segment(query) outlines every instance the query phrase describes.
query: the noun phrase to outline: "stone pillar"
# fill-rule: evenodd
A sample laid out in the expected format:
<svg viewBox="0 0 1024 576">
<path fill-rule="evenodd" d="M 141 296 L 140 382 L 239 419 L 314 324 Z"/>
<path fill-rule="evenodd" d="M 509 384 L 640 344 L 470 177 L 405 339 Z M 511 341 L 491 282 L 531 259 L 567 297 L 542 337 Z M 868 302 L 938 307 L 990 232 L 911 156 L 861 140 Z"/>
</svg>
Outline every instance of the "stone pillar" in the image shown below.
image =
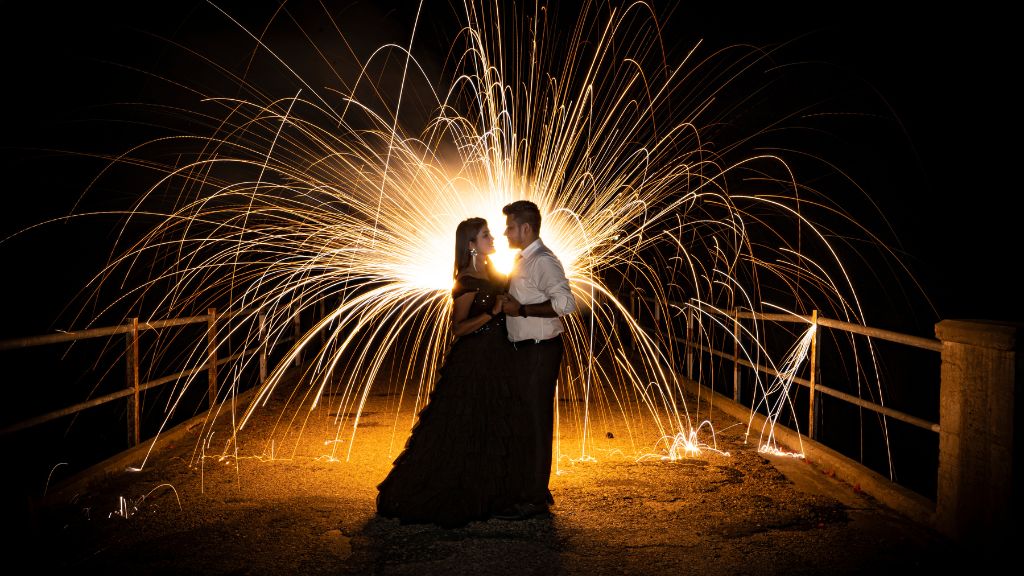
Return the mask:
<svg viewBox="0 0 1024 576">
<path fill-rule="evenodd" d="M 981 321 L 944 320 L 935 325 L 936 337 L 942 341 L 941 363 L 939 461 L 936 507 L 936 525 L 939 530 L 956 541 L 973 548 L 992 549 L 1010 544 L 1019 505 L 1013 490 L 1014 481 L 1019 475 L 1015 447 L 1015 418 L 1020 419 L 1020 400 L 1015 393 L 1016 378 L 1021 372 L 1020 356 L 1016 352 L 1019 325 Z"/>
</svg>

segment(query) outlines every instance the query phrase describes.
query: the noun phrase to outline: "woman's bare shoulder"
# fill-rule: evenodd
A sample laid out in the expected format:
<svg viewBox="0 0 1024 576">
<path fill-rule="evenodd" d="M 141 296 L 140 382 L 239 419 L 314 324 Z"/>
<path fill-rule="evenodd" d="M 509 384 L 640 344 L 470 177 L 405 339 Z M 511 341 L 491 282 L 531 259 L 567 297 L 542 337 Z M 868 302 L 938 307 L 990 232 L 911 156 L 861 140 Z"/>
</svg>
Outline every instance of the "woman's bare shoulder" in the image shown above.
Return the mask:
<svg viewBox="0 0 1024 576">
<path fill-rule="evenodd" d="M 457 298 L 460 296 L 470 292 L 476 292 L 480 289 L 485 280 L 471 274 L 460 274 L 456 279 L 452 290 L 453 298 Z"/>
</svg>

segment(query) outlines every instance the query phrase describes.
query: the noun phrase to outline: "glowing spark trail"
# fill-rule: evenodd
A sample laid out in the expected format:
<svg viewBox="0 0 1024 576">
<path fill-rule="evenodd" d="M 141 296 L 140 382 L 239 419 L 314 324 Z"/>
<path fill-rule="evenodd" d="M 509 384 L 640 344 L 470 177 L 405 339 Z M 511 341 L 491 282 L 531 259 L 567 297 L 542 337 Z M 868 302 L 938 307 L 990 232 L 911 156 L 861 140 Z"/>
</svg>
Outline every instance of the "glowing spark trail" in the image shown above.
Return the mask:
<svg viewBox="0 0 1024 576">
<path fill-rule="evenodd" d="M 728 112 L 715 107 L 719 90 L 766 56 L 757 50 L 723 66 L 723 52 L 700 60 L 697 45 L 678 63 L 669 62 L 652 4 L 586 3 L 569 35 L 556 33 L 555 16 L 539 2 L 522 13 L 499 13 L 495 3 L 467 2 L 461 7 L 463 22 L 441 79 L 433 78 L 414 52 L 415 38 L 374 50 L 350 84 L 341 77 L 304 77 L 278 54 L 272 40 L 247 30 L 261 54 L 302 87 L 279 93 L 224 72 L 239 88 L 236 97 L 199 93 L 194 110 L 182 109 L 209 132 L 163 138 L 137 148 L 112 163 L 142 165 L 160 173 L 128 212 L 124 243 L 94 283 L 98 289 L 121 284 L 94 320 L 126 308 L 152 319 L 218 311 L 218 338 L 246 351 L 272 346 L 291 337 L 296 319 L 312 320 L 274 367 L 232 427 L 239 431 L 274 394 L 285 394 L 294 411 L 279 418 L 280 435 L 302 428 L 326 404 L 337 414 L 330 458 L 353 449 L 360 413 L 372 389 L 387 385 L 423 403 L 449 343 L 451 246 L 458 221 L 482 215 L 500 230 L 502 205 L 522 197 L 538 203 L 545 217 L 541 237 L 563 260 L 581 311 L 567 320 L 567 359 L 559 383 L 563 424 L 578 427 L 585 457 L 590 428 L 598 429 L 616 411 L 627 411 L 637 430 L 653 427 L 655 434 L 631 439 L 638 454 L 663 441 L 670 460 L 713 445 L 711 426 L 686 405 L 678 369 L 678 321 L 689 311 L 701 317 L 701 338 L 709 338 L 721 319 L 708 310 L 817 309 L 854 322 L 863 317 L 852 279 L 844 267 L 842 237 L 814 217 L 843 215 L 836 199 L 799 183 L 782 156 L 762 152 L 737 159 L 739 145 L 710 146 Z M 257 358 L 248 353 L 232 360 L 209 420 L 236 416 L 231 403 Z M 202 371 L 180 381 L 165 410 L 169 420 Z M 776 415 L 788 400 L 781 380 L 762 399 Z M 187 367 L 204 367 L 207 350 L 200 344 L 180 358 Z M 281 384 L 299 357 L 305 369 L 295 388 L 282 391 Z M 174 165 L 163 165 L 146 155 L 149 150 L 176 150 Z M 806 350 L 802 344 L 780 371 L 792 375 Z M 767 354 L 756 333 L 748 354 Z M 149 231 L 134 240 L 127 230 L 139 224 Z M 513 255 L 506 249 L 495 259 L 507 268 Z M 426 109 L 426 120 L 415 118 L 412 101 Z M 331 60 L 316 46 L 312 57 Z M 323 21 L 337 25 L 326 7 Z"/>
</svg>

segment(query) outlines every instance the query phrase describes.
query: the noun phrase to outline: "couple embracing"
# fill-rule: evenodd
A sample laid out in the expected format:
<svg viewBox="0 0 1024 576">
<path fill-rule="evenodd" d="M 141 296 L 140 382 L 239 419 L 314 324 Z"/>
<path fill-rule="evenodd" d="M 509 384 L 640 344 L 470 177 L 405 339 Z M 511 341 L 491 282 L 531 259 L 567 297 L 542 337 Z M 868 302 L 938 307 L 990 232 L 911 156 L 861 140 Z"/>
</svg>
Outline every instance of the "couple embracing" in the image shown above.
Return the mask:
<svg viewBox="0 0 1024 576">
<path fill-rule="evenodd" d="M 545 514 L 554 502 L 548 486 L 551 469 L 556 380 L 564 352 L 562 317 L 575 311 L 575 303 L 560 260 L 540 239 L 541 214 L 536 204 L 523 199 L 504 206 L 508 246 L 520 249 L 514 268 L 507 278 L 494 269 L 488 257 L 495 252 L 494 239 L 484 218 L 470 218 L 460 223 L 456 232 L 451 333 L 455 337 L 426 406 L 418 414 L 412 433 L 385 479 L 378 485 L 377 514 L 407 523 L 434 523 L 447 528 L 460 527 L 472 521 L 489 519 L 518 520 Z"/>
</svg>

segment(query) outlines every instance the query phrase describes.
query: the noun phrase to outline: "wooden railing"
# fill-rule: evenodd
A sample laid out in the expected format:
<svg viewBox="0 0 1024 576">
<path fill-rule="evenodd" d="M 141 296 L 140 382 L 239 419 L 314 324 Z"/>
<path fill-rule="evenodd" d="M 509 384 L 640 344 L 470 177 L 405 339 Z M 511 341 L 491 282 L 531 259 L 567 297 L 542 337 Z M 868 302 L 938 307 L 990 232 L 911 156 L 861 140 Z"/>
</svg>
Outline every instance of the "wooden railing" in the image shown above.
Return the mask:
<svg viewBox="0 0 1024 576">
<path fill-rule="evenodd" d="M 932 433 L 941 441 L 943 433 L 958 434 L 956 429 L 944 430 L 939 423 L 822 384 L 822 375 L 839 382 L 835 373 L 823 368 L 820 357 L 823 328 L 862 336 L 875 341 L 885 341 L 936 354 L 936 366 L 942 360 L 943 342 L 938 339 L 925 338 L 823 317 L 815 311 L 808 315 L 754 312 L 747 310 L 720 309 L 692 302 L 659 301 L 634 292 L 631 296 L 631 309 L 641 324 L 654 337 L 667 338 L 681 345 L 680 358 L 687 386 L 695 386 L 694 391 L 705 389 L 733 402 L 735 416 L 750 416 L 751 422 L 770 423 L 777 436 L 781 433 L 807 450 L 809 441 L 813 442 L 815 458 L 826 457 L 849 474 L 851 483 L 870 483 L 875 490 L 894 491 L 885 498 L 886 502 L 920 520 L 932 522 L 937 496 L 927 494 L 934 489 L 934 477 L 929 481 L 923 470 L 915 468 L 917 487 L 912 489 L 896 483 L 890 461 L 888 475 L 874 470 L 862 460 L 842 454 L 843 448 L 827 446 L 842 435 L 836 428 L 825 434 L 832 440 L 822 441 L 820 397 L 824 395 Z M 745 352 L 751 326 L 746 321 L 780 324 L 802 324 L 817 326 L 810 336 L 806 366 L 800 371 L 806 378 L 791 374 L 782 374 L 774 367 L 751 361 L 751 356 Z M 742 368 L 785 379 L 808 392 L 803 400 L 806 404 L 806 424 L 794 428 L 778 421 L 780 414 L 761 414 L 756 406 L 758 398 L 741 398 L 741 392 L 751 389 L 741 387 Z M 723 359 L 727 363 L 723 368 L 727 374 L 731 363 L 731 386 L 725 381 L 724 391 L 713 383 L 695 380 L 694 370 L 701 365 L 701 354 Z M 933 389 L 936 408 L 939 403 L 940 381 Z M 685 330 L 676 323 L 673 329 L 667 330 L 666 322 L 678 323 L 685 320 Z M 712 347 L 713 341 L 732 350 Z M 666 317 L 672 309 L 680 311 L 671 318 Z M 707 329 L 707 319 L 711 319 L 715 328 Z M 705 319 L 703 328 L 698 323 L 701 316 Z"/>
<path fill-rule="evenodd" d="M 669 301 L 661 304 L 684 310 L 686 326 L 685 336 L 674 336 L 673 340 L 683 345 L 686 351 L 685 364 L 688 378 L 692 380 L 694 363 L 692 351 L 707 353 L 733 362 L 733 375 L 732 392 L 734 401 L 740 402 L 740 366 L 747 367 L 774 377 L 783 376 L 772 367 L 750 362 L 739 354 L 743 337 L 741 319 L 746 319 L 782 323 L 804 323 L 824 328 L 829 328 L 930 351 L 942 352 L 942 343 L 939 339 L 925 338 L 818 316 L 817 310 L 810 315 L 760 313 L 743 310 L 720 310 L 686 303 Z M 820 334 L 816 331 L 812 336 L 809 359 L 808 378 L 794 377 L 792 382 L 809 389 L 807 437 L 817 438 L 816 426 L 818 405 L 814 397 L 819 394 L 831 396 L 846 402 L 936 433 L 940 432 L 940 424 L 822 385 L 818 380 L 819 369 L 818 342 Z M 733 353 L 718 350 L 692 338 L 695 314 L 714 315 L 730 319 L 733 327 L 732 333 Z M 636 300 L 642 300 L 651 304 L 654 323 L 661 323 L 662 307 L 654 299 L 634 294 L 631 309 L 636 310 Z"/>
<path fill-rule="evenodd" d="M 1016 322 L 944 319 L 935 325 L 936 338 L 923 338 L 822 317 L 815 312 L 809 316 L 715 309 L 692 302 L 661 302 L 634 293 L 631 298 L 635 317 L 640 312 L 639 303 L 644 303 L 654 322 L 643 327 L 655 336 L 666 337 L 666 322 L 676 322 L 682 319 L 662 317 L 675 308 L 685 313 L 685 336 L 671 338 L 683 345 L 687 385 L 723 398 L 737 414 L 764 423 L 767 417 L 740 401 L 740 366 L 779 377 L 777 370 L 748 361 L 739 354 L 743 319 L 777 323 L 805 323 L 816 327 L 809 348 L 809 378 L 793 378 L 793 382 L 808 389 L 808 435 L 782 426 L 783 435 L 796 440 L 819 459 L 824 458 L 850 482 L 868 481 L 868 491 L 897 510 L 926 523 L 957 540 L 968 542 L 999 539 L 1015 524 L 1019 516 L 1014 492 L 1020 448 L 1016 440 L 1022 419 L 1016 383 L 1024 373 L 1019 353 L 1022 324 Z M 934 390 L 939 423 L 935 423 L 820 384 L 819 349 L 820 329 L 827 328 L 938 353 L 939 380 Z M 935 498 L 926 498 L 815 440 L 818 405 L 814 399 L 816 394 L 823 394 L 937 434 Z M 693 381 L 694 352 L 709 354 L 733 363 L 732 399 L 706 383 Z M 701 342 L 694 338 L 696 314 L 715 319 L 723 343 L 733 342 L 732 353 L 711 347 L 712 340 L 704 330 Z"/>
<path fill-rule="evenodd" d="M 822 385 L 818 380 L 818 330 L 811 343 L 809 379 L 793 378 L 793 382 L 810 390 L 809 423 L 816 421 L 815 395 L 823 394 L 939 434 L 938 483 L 936 498 L 931 503 L 917 495 L 896 492 L 886 496 L 887 487 L 875 482 L 885 503 L 926 522 L 959 539 L 972 534 L 991 535 L 1011 520 L 1014 473 L 1015 436 L 1014 393 L 1020 370 L 1018 334 L 1024 326 L 999 322 L 944 320 L 935 325 L 938 339 L 918 337 L 822 317 L 815 312 L 808 316 L 711 309 L 680 302 L 661 302 L 635 294 L 631 295 L 634 318 L 640 319 L 638 302 L 650 302 L 655 326 L 671 306 L 686 311 L 686 337 L 672 337 L 684 346 L 687 379 L 693 382 L 694 351 L 713 355 L 733 362 L 733 396 L 740 409 L 740 366 L 779 376 L 775 369 L 750 362 L 739 355 L 742 319 L 784 323 L 799 322 L 940 353 L 940 423 L 935 423 Z M 259 346 L 220 359 L 217 323 L 233 316 L 210 309 L 205 315 L 146 322 L 130 319 L 127 324 L 79 331 L 0 341 L 0 351 L 125 334 L 126 386 L 121 390 L 32 417 L 0 429 L 0 437 L 96 406 L 127 398 L 131 444 L 138 445 L 142 418 L 139 395 L 143 391 L 206 371 L 209 378 L 209 407 L 215 407 L 219 366 L 244 356 L 259 353 L 259 382 L 267 378 L 266 320 L 258 315 Z M 140 383 L 139 334 L 145 331 L 206 323 L 207 361 L 202 365 Z M 696 313 L 732 320 L 733 353 L 714 349 L 691 337 Z M 297 341 L 302 332 L 297 311 L 292 316 L 294 336 L 280 338 L 275 344 Z M 971 425 L 970 415 L 998 411 L 986 426 Z M 301 365 L 301 356 L 295 355 L 295 365 Z M 814 428 L 807 438 L 813 443 Z M 995 453 L 1011 456 L 994 458 Z"/>
<path fill-rule="evenodd" d="M 220 345 L 217 329 L 219 322 L 244 313 L 245 311 L 220 314 L 212 307 L 203 315 L 142 322 L 137 318 L 129 318 L 125 324 L 68 332 L 0 340 L 0 351 L 34 347 L 121 335 L 125 335 L 126 387 L 120 390 L 25 419 L 0 428 L 0 437 L 39 425 L 49 421 L 121 399 L 128 398 L 128 434 L 130 443 L 134 446 L 141 442 L 141 425 L 143 416 L 141 412 L 140 393 L 206 371 L 208 376 L 208 402 L 210 409 L 216 405 L 218 380 L 218 367 L 248 355 L 259 354 L 259 383 L 267 378 L 267 357 L 270 352 L 265 345 L 267 339 L 262 337 L 266 327 L 265 314 L 258 315 L 259 345 L 225 357 L 218 357 Z M 204 365 L 155 378 L 144 382 L 140 382 L 139 336 L 142 332 L 204 323 L 208 326 L 201 338 L 206 338 L 207 360 Z M 275 340 L 275 345 L 295 341 L 300 335 L 299 316 L 294 314 L 294 335 Z M 297 356 L 295 361 L 298 365 L 302 358 Z"/>
</svg>

